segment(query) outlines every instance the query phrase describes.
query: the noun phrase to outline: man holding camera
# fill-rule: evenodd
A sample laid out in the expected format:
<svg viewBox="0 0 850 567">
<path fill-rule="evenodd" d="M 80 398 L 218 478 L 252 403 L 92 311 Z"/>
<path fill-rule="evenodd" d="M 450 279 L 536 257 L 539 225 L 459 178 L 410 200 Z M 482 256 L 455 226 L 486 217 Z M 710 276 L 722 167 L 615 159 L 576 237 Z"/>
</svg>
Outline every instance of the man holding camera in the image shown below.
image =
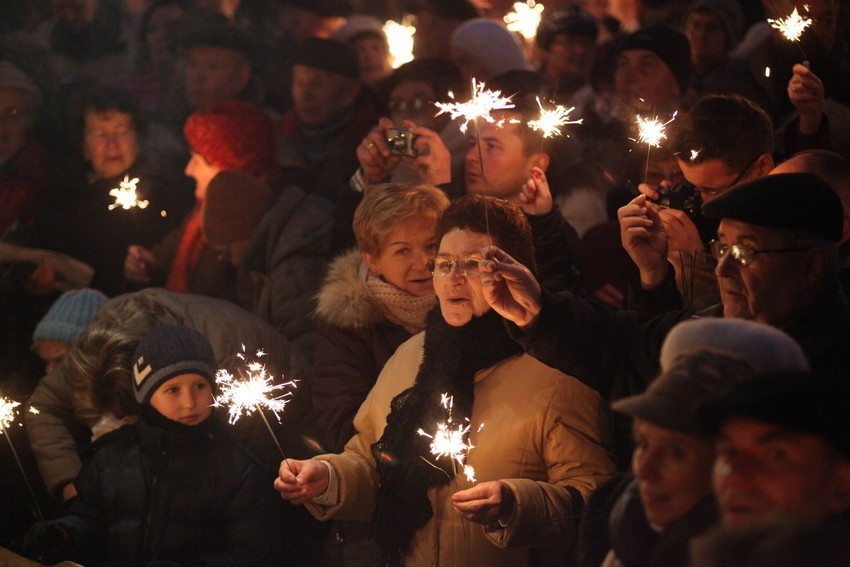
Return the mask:
<svg viewBox="0 0 850 567">
<path fill-rule="evenodd" d="M 736 185 L 768 174 L 775 164 L 772 157 L 773 139 L 771 120 L 762 109 L 743 97 L 716 95 L 701 98 L 688 113 L 676 119 L 671 125 L 670 147 L 675 155 L 685 181 L 673 188 L 665 183 L 656 188 L 642 183 L 638 189 L 650 199 L 648 206 L 656 209 L 668 238 L 668 259 L 675 269 L 677 286 L 687 306 L 705 306 L 717 301 L 718 287 L 713 273 L 716 263 L 709 250 L 709 244 L 716 236 L 717 222 L 703 218 L 699 207 Z M 696 210 L 685 211 L 682 203 L 696 198 Z"/>
</svg>

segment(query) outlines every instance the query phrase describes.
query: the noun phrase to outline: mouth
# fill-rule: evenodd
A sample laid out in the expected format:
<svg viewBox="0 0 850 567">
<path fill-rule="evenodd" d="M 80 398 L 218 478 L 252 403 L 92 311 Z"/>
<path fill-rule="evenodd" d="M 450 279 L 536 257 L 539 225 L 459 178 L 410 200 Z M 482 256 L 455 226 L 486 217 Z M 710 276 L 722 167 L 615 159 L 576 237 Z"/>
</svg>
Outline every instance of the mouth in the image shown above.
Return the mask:
<svg viewBox="0 0 850 567">
<path fill-rule="evenodd" d="M 196 414 L 192 414 L 192 415 L 180 417 L 178 421 L 184 424 L 193 425 L 197 423 L 200 417 Z"/>
</svg>

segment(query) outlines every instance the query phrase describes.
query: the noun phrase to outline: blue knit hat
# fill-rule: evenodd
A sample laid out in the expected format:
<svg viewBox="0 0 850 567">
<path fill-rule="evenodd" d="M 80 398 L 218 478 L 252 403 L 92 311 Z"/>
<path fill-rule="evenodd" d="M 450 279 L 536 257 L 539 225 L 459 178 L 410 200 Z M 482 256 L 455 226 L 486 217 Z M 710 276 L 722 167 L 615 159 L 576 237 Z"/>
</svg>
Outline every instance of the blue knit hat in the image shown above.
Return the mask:
<svg viewBox="0 0 850 567">
<path fill-rule="evenodd" d="M 135 397 L 138 403 L 146 403 L 162 383 L 178 375 L 193 373 L 201 375 L 210 382 L 211 387 L 215 388 L 215 358 L 213 350 L 208 340 L 198 332 L 186 327 L 176 326 L 168 326 L 155 329 L 144 336 L 136 348 L 132 359 L 133 363 L 134 387 Z"/>
<path fill-rule="evenodd" d="M 33 342 L 44 340 L 53 340 L 71 345 L 75 344 L 77 338 L 93 319 L 100 308 L 109 299 L 98 290 L 88 289 L 73 290 L 63 293 L 53 304 L 35 328 L 33 335 Z"/>
</svg>

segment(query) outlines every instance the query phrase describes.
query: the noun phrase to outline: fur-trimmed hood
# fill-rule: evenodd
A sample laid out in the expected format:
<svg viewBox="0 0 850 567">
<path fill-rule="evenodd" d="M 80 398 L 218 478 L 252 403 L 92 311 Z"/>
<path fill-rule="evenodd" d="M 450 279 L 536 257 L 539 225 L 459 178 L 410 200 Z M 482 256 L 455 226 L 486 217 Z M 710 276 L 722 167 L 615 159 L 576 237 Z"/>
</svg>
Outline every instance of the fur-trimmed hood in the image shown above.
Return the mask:
<svg viewBox="0 0 850 567">
<path fill-rule="evenodd" d="M 317 305 L 316 314 L 319 320 L 338 327 L 356 329 L 376 324 L 387 318 L 381 307 L 374 299 L 365 281 L 366 267 L 358 250 L 354 249 L 339 256 L 332 261 L 320 291 L 316 296 Z"/>
</svg>

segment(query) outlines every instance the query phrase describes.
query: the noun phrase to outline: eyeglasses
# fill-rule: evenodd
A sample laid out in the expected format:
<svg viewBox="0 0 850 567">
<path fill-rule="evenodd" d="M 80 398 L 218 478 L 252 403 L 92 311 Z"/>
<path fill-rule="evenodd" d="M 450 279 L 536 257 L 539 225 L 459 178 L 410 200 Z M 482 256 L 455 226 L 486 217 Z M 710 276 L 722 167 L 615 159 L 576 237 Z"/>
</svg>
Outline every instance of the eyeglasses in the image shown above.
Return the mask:
<svg viewBox="0 0 850 567">
<path fill-rule="evenodd" d="M 803 247 L 793 247 L 766 249 L 756 249 L 744 243 L 729 245 L 713 239 L 710 243 L 711 250 L 714 257 L 718 262 L 731 253 L 732 260 L 741 267 L 750 266 L 758 254 L 776 254 L 807 251 L 813 246 Z"/>
<path fill-rule="evenodd" d="M 735 179 L 724 188 L 716 189 L 705 189 L 694 185 L 685 178 L 682 182 L 685 185 L 693 189 L 702 195 L 715 196 L 737 185 L 757 162 L 760 156 L 760 155 L 755 158 L 744 168 L 740 172 Z"/>
<path fill-rule="evenodd" d="M 392 111 L 402 113 L 418 113 L 426 109 L 426 106 L 433 105 L 433 101 L 418 97 L 413 99 L 407 100 L 400 99 L 398 100 L 389 100 L 388 107 L 391 112 Z"/>
<path fill-rule="evenodd" d="M 457 260 L 451 260 L 443 258 L 427 261 L 427 268 L 434 276 L 441 277 L 449 277 L 456 266 L 462 275 L 468 277 L 474 277 L 480 274 L 479 265 L 480 259 L 476 258 L 468 258 Z"/>
</svg>

